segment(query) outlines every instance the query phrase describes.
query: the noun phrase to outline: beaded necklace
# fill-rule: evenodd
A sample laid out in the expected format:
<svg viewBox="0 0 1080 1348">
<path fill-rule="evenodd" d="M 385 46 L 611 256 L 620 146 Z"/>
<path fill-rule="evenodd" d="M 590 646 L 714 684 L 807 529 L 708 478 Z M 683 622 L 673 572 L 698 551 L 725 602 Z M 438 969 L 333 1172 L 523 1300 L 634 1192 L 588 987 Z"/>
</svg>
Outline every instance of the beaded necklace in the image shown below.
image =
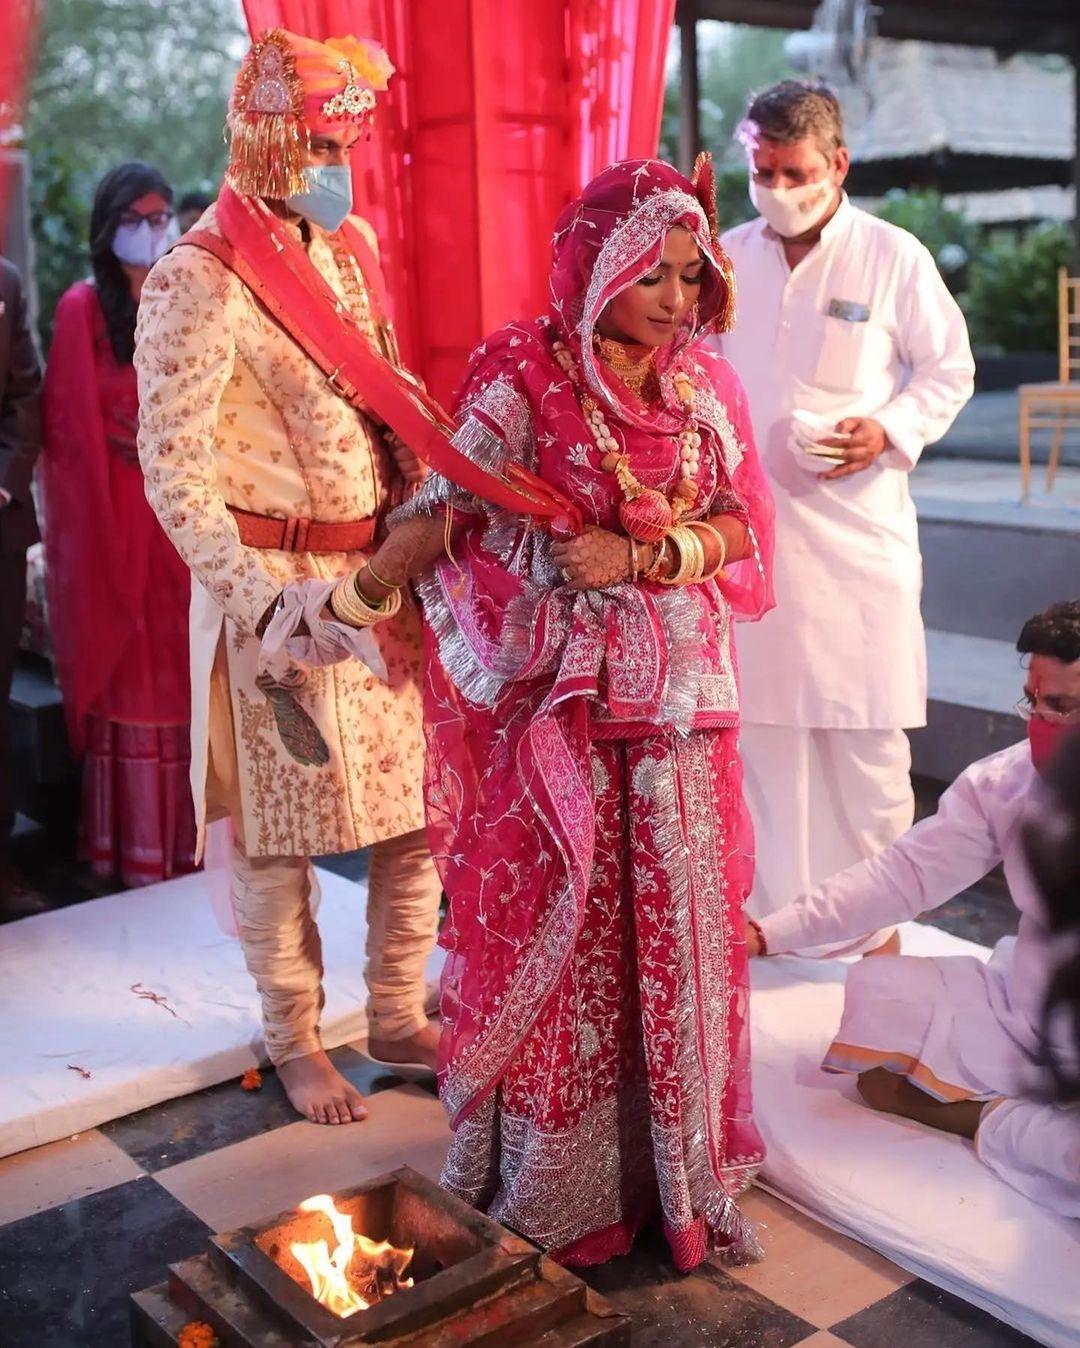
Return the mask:
<svg viewBox="0 0 1080 1348">
<path fill-rule="evenodd" d="M 630 469 L 628 457 L 620 451 L 602 410 L 593 397 L 583 389 L 579 369 L 571 351 L 563 341 L 555 340 L 553 346 L 554 358 L 576 387 L 584 416 L 601 455 L 600 467 L 616 478 L 624 498 L 619 507 L 620 522 L 630 538 L 641 543 L 659 543 L 693 505 L 698 495 L 696 477 L 700 464 L 700 448 L 702 441 L 694 411 L 694 387 L 685 371 L 677 371 L 672 378 L 674 389 L 686 415 L 686 424 L 679 433 L 680 459 L 680 477 L 671 499 L 660 490 L 643 486 Z M 645 362 L 634 365 L 635 376 Z M 643 385 L 649 374 L 646 370 L 642 376 Z M 599 348 L 601 355 L 605 354 L 602 342 Z"/>
</svg>

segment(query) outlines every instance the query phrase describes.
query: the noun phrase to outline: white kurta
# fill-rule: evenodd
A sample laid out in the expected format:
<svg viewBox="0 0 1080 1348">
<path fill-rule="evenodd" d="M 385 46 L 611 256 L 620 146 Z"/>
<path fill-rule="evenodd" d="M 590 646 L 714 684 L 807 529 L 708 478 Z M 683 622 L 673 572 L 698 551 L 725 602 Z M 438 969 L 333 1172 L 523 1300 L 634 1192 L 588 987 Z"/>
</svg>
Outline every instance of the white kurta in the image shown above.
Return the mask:
<svg viewBox="0 0 1080 1348">
<path fill-rule="evenodd" d="M 973 957 L 881 957 L 852 966 L 848 974 L 843 1021 L 825 1066 L 852 1071 L 889 1066 L 940 1100 L 1005 1100 L 984 1115 L 979 1150 L 992 1169 L 1019 1189 L 1070 1215 L 1080 1215 L 1080 1109 L 1038 1105 L 1044 1115 L 1005 1107 L 1041 1085 L 1031 1057 L 1039 1045 L 1042 1005 L 1053 960 L 1040 902 L 1024 858 L 1019 831 L 1037 779 L 1026 741 L 971 765 L 942 796 L 938 810 L 881 853 L 837 875 L 760 923 L 771 954 L 842 942 L 869 930 L 911 919 L 936 908 L 1002 864 L 1011 895 L 1020 913 L 1018 936 L 1000 940 L 987 964 Z M 1075 1061 L 1076 1048 L 1063 1035 L 1054 1048 L 1065 1061 Z"/>
<path fill-rule="evenodd" d="M 734 263 L 739 291 L 738 319 L 721 344 L 747 389 L 756 442 L 776 499 L 775 609 L 757 624 L 740 628 L 738 645 L 744 721 L 814 728 L 891 729 L 925 724 L 925 647 L 920 612 L 921 568 L 916 519 L 906 477 L 925 445 L 941 437 L 972 393 L 974 368 L 962 313 L 944 286 L 930 253 L 911 235 L 852 206 L 845 198 L 815 248 L 791 271 L 779 240 L 760 218 L 737 227 L 722 238 Z M 827 418 L 833 424 L 850 415 L 880 420 L 892 445 L 870 469 L 827 484 L 799 464 L 790 449 L 791 415 L 795 408 Z"/>
</svg>

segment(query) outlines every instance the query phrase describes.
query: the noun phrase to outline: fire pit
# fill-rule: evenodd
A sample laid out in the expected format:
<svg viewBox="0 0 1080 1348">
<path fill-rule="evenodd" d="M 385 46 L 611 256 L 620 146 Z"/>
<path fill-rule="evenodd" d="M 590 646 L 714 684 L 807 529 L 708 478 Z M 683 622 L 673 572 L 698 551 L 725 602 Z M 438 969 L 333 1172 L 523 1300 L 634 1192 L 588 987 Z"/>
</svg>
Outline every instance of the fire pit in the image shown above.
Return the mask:
<svg viewBox="0 0 1080 1348">
<path fill-rule="evenodd" d="M 223 1348 L 337 1348 L 365 1344 L 484 1345 L 491 1348 L 539 1342 L 565 1348 L 629 1344 L 629 1322 L 573 1275 L 552 1262 L 538 1250 L 407 1167 L 338 1194 L 313 1196 L 298 1208 L 257 1225 L 214 1237 L 206 1253 L 170 1267 L 168 1281 L 132 1296 L 132 1341 L 136 1348 L 160 1348 L 177 1343 L 181 1328 L 192 1320 L 210 1324 Z"/>
</svg>

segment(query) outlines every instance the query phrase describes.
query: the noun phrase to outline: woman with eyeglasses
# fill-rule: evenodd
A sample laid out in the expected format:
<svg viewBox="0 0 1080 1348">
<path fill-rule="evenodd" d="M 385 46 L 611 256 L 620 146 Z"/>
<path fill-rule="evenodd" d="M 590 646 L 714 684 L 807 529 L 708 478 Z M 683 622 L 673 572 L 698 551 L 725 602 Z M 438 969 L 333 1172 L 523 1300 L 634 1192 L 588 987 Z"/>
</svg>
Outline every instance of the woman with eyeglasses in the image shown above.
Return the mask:
<svg viewBox="0 0 1080 1348">
<path fill-rule="evenodd" d="M 939 907 L 1001 865 L 1018 915 L 1018 934 L 1000 939 L 987 962 L 973 955 L 866 959 L 848 970 L 842 1021 L 822 1064 L 826 1071 L 857 1075 L 859 1093 L 872 1108 L 974 1141 L 977 1158 L 1009 1185 L 1062 1216 L 1080 1218 L 1080 1102 L 1063 1085 L 1080 1081 L 1080 1048 L 1066 1003 L 1068 950 L 1055 933 L 1066 925 L 1046 907 L 1047 877 L 1055 868 L 1061 883 L 1065 816 L 1059 811 L 1045 850 L 1041 894 L 1024 847 L 1025 821 L 1052 819 L 1053 804 L 1043 777 L 1051 766 L 1058 784 L 1070 778 L 1065 756 L 1080 749 L 1069 730 L 1080 725 L 1080 599 L 1056 604 L 1025 622 L 1016 646 L 1027 661 L 1024 696 L 1016 706 L 1027 725 L 1027 739 L 974 763 L 942 795 L 938 810 L 876 856 L 835 875 L 788 906 L 747 927 L 750 954 L 780 954 L 831 943 L 856 942 L 863 930 L 916 918 Z"/>
<path fill-rule="evenodd" d="M 45 381 L 42 474 L 50 625 L 73 751 L 84 758 L 80 851 L 99 877 L 118 876 L 127 887 L 153 883 L 193 867 L 195 832 L 189 785 L 188 573 L 147 504 L 137 454 L 138 395 L 132 359 L 139 296 L 148 272 L 176 238 L 171 187 L 156 169 L 134 160 L 115 167 L 97 185 L 90 225 L 91 278 L 75 283 L 59 301 Z"/>
</svg>

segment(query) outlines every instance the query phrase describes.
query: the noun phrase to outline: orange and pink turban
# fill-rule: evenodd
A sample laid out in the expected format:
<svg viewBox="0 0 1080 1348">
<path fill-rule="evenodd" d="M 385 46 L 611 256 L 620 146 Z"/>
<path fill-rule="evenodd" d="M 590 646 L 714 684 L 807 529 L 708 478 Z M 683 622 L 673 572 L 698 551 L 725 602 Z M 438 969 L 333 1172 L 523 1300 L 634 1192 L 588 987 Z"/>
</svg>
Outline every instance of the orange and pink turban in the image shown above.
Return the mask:
<svg viewBox="0 0 1080 1348">
<path fill-rule="evenodd" d="M 378 44 L 349 36 L 320 42 L 276 28 L 255 41 L 243 59 L 229 104 L 230 157 L 226 178 L 235 191 L 248 195 L 281 199 L 304 190 L 303 172 L 310 135 L 370 121 L 376 102 L 376 93 L 385 91 L 394 69 L 385 51 Z"/>
</svg>

